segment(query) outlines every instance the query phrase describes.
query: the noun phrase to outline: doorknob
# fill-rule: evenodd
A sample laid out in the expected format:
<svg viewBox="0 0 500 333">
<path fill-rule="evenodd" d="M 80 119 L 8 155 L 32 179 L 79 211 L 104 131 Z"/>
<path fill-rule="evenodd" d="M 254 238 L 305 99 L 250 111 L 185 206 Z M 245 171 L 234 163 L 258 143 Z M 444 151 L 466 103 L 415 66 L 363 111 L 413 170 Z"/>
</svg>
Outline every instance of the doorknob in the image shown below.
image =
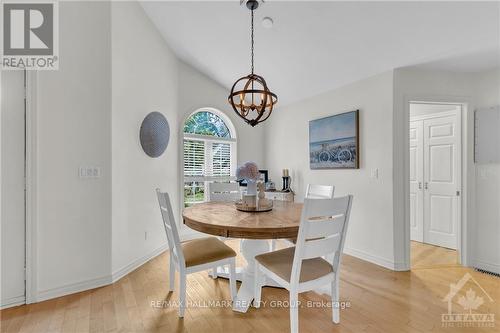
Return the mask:
<svg viewBox="0 0 500 333">
<path fill-rule="evenodd" d="M 424 185 L 424 189 L 427 190 L 428 188 L 428 182 L 425 182 Z"/>
</svg>

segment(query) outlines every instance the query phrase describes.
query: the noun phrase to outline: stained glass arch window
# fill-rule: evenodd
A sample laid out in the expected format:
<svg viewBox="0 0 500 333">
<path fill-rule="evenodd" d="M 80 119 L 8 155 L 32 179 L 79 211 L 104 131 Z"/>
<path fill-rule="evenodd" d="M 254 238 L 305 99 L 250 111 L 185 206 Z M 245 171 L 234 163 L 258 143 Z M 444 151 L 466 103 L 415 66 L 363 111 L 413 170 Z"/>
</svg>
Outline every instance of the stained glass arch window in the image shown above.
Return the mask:
<svg viewBox="0 0 500 333">
<path fill-rule="evenodd" d="M 226 122 L 223 118 L 214 112 L 204 110 L 193 113 L 184 123 L 184 128 L 183 132 L 186 134 L 195 134 L 199 135 L 212 136 L 222 138 L 232 138 L 231 131 L 228 126 Z"/>
</svg>

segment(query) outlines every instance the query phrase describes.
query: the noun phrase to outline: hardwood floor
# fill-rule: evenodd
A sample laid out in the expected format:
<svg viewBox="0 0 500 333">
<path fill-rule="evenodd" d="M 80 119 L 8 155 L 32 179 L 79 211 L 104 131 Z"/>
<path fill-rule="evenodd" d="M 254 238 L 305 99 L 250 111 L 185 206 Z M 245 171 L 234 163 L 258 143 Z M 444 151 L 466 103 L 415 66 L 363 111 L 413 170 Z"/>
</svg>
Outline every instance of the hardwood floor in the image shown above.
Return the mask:
<svg viewBox="0 0 500 333">
<path fill-rule="evenodd" d="M 263 288 L 262 299 L 268 303 L 259 309 L 252 308 L 245 314 L 233 312 L 230 307 L 207 306 L 209 301 L 229 300 L 228 282 L 223 279 L 213 280 L 204 272 L 188 276 L 187 289 L 187 299 L 202 306 L 189 305 L 184 319 L 178 319 L 176 307 L 153 307 L 152 303 L 177 300 L 177 293 L 168 294 L 168 254 L 164 253 L 112 285 L 35 304 L 0 311 L 2 332 L 239 332 L 289 332 L 289 313 L 286 307 L 271 307 L 271 303 L 289 300 L 286 290 L 274 288 Z M 496 302 L 492 304 L 483 294 L 484 304 L 477 310 L 481 313 L 492 313 L 499 317 L 500 279 L 458 266 L 452 266 L 416 269 L 410 272 L 394 272 L 352 257 L 345 255 L 342 264 L 340 288 L 341 300 L 350 302 L 350 307 L 341 311 L 341 324 L 333 324 L 331 320 L 331 308 L 306 307 L 308 301 L 328 302 L 329 298 L 311 292 L 303 294 L 300 299 L 303 306 L 299 311 L 300 321 L 300 332 L 451 332 L 499 332 L 500 323 L 496 322 L 496 328 L 443 328 L 441 322 L 441 314 L 447 312 L 447 303 L 441 300 L 449 292 L 450 283 L 456 283 L 467 271 L 474 277 Z M 470 288 L 480 291 L 470 280 L 464 287 L 461 294 Z M 454 298 L 453 309 L 464 311 Z M 230 246 L 237 246 L 238 242 L 230 242 Z"/>
<path fill-rule="evenodd" d="M 455 250 L 414 241 L 411 241 L 411 265 L 412 269 L 421 268 L 430 268 L 439 266 L 444 267 L 455 266 L 459 266 L 458 262 L 457 251 Z"/>
</svg>

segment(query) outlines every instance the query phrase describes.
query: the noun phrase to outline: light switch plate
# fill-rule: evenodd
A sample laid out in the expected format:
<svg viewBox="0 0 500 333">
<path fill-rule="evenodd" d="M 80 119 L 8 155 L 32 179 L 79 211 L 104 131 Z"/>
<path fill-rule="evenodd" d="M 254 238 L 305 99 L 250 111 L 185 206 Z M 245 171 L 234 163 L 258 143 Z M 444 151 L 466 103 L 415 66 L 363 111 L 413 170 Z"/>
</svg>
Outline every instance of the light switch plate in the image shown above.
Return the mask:
<svg viewBox="0 0 500 333">
<path fill-rule="evenodd" d="M 100 167 L 92 166 L 83 166 L 79 167 L 79 177 L 82 179 L 96 178 L 100 178 L 101 176 L 101 169 Z"/>
</svg>

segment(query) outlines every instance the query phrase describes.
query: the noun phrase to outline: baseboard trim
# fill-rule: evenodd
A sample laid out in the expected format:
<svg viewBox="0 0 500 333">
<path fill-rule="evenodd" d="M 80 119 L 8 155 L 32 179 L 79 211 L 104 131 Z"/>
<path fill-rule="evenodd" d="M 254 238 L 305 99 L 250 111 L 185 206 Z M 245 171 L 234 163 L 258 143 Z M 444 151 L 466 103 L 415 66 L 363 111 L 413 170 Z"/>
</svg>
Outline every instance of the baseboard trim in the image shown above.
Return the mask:
<svg viewBox="0 0 500 333">
<path fill-rule="evenodd" d="M 481 269 L 487 271 L 495 273 L 500 274 L 500 265 L 498 264 L 486 262 L 481 260 L 473 259 L 473 267 Z"/>
<path fill-rule="evenodd" d="M 399 271 L 410 271 L 411 269 L 411 267 L 406 264 L 408 263 L 399 263 L 395 262 L 394 265 L 394 269 L 392 270 Z"/>
<path fill-rule="evenodd" d="M 111 280 L 110 276 L 105 276 L 96 278 L 69 284 L 59 287 L 49 289 L 38 292 L 35 302 L 39 302 L 63 296 L 80 292 L 101 287 L 110 284 Z"/>
<path fill-rule="evenodd" d="M 6 309 L 8 308 L 17 306 L 25 304 L 25 296 L 19 296 L 17 297 L 12 297 L 1 301 L 0 310 Z"/>
<path fill-rule="evenodd" d="M 60 287 L 39 291 L 34 302 L 39 302 L 54 298 L 76 293 L 101 287 L 111 284 L 119 280 L 142 265 L 161 254 L 168 249 L 168 244 L 164 244 L 148 254 L 131 262 L 130 264 L 126 265 L 114 272 L 110 275 L 66 285 Z M 21 304 L 24 304 L 24 300 Z"/>
<path fill-rule="evenodd" d="M 344 253 L 369 262 L 388 269 L 397 271 L 400 270 L 406 270 L 403 264 L 397 264 L 392 261 L 382 257 L 368 253 L 364 251 L 356 249 L 350 248 L 344 248 Z"/>
<path fill-rule="evenodd" d="M 168 243 L 166 243 L 144 256 L 135 260 L 132 262 L 115 271 L 110 275 L 65 285 L 60 287 L 39 291 L 35 297 L 34 302 L 39 302 L 58 297 L 80 292 L 105 286 L 116 282 L 128 274 L 169 249 Z M 205 235 L 190 229 L 186 229 L 181 231 L 181 238 L 183 241 L 202 237 Z M 21 300 L 13 301 L 5 304 L 5 306 L 9 307 L 26 303 L 24 298 Z"/>
<path fill-rule="evenodd" d="M 169 249 L 168 242 L 148 254 L 142 257 L 135 260 L 129 264 L 126 265 L 112 273 L 111 280 L 111 284 L 119 280 L 128 274 L 146 263 L 164 252 Z"/>
<path fill-rule="evenodd" d="M 168 242 L 150 253 L 138 259 L 116 271 L 114 271 L 111 278 L 112 284 L 128 274 L 169 249 Z M 181 230 L 180 237 L 182 241 L 184 241 L 202 237 L 206 237 L 206 235 L 191 229 L 185 229 Z"/>
</svg>

